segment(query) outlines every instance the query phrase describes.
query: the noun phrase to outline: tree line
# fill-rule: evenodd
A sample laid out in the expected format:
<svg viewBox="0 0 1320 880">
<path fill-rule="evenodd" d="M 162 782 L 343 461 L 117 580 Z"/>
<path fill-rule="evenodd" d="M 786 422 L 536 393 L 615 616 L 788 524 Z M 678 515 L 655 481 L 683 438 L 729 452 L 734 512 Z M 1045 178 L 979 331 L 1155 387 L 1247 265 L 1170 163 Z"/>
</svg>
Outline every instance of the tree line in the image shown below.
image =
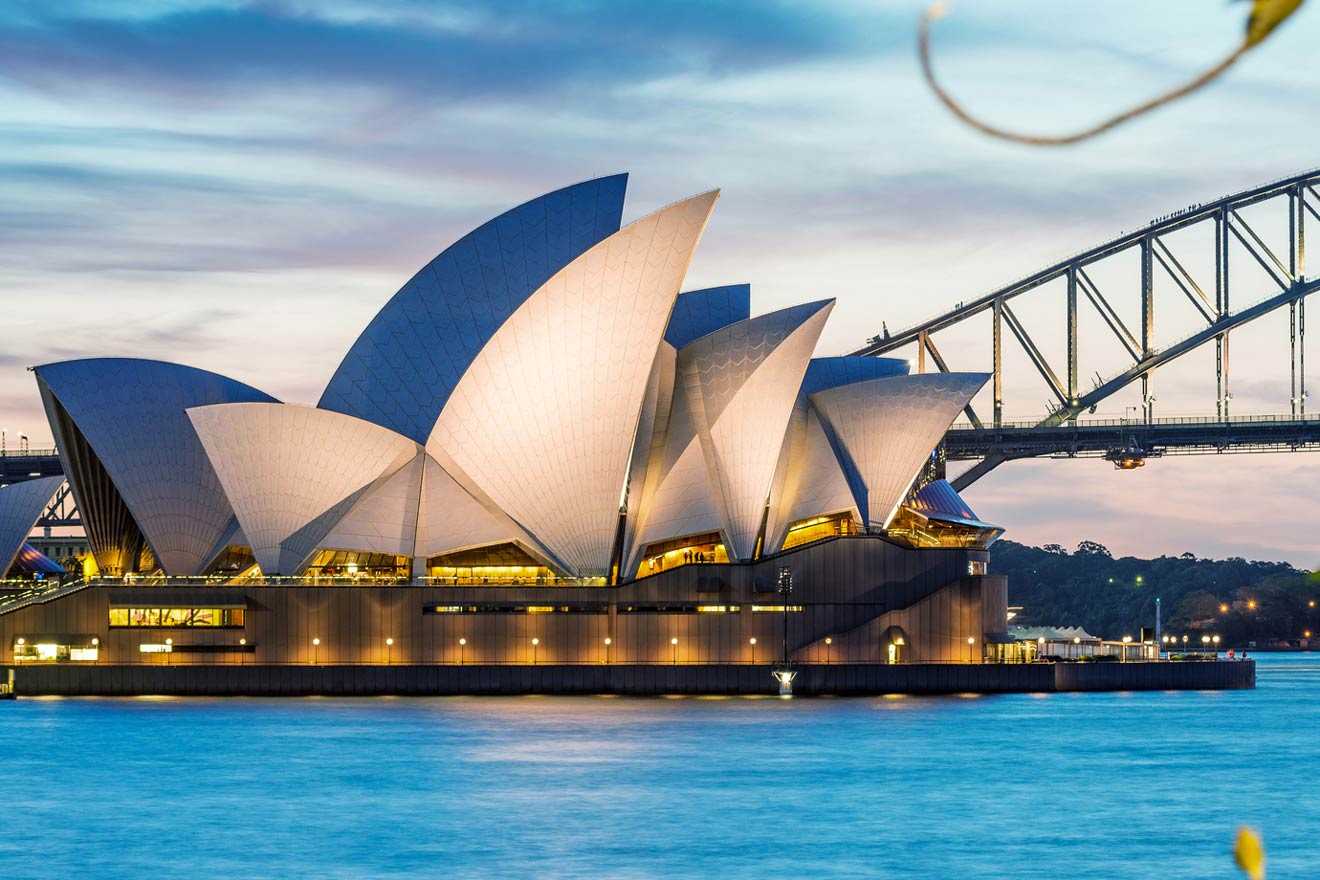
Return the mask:
<svg viewBox="0 0 1320 880">
<path fill-rule="evenodd" d="M 1108 639 L 1139 635 L 1140 627 L 1154 627 L 1156 598 L 1160 598 L 1165 633 L 1189 636 L 1188 645 L 1200 647 L 1202 635 L 1220 635 L 1220 648 L 1285 641 L 1294 644 L 1320 634 L 1320 577 L 1285 563 L 1247 560 L 1239 557 L 1218 560 L 1199 558 L 1191 553 L 1147 559 L 1131 557 L 1114 558 L 1108 549 L 1094 541 L 1082 541 L 1072 553 L 1056 543 L 1037 548 L 1002 539 L 994 545 L 990 573 L 1008 576 L 1009 604 L 1023 608 L 1013 622 L 1028 625 L 1082 626 L 1090 633 Z"/>
</svg>

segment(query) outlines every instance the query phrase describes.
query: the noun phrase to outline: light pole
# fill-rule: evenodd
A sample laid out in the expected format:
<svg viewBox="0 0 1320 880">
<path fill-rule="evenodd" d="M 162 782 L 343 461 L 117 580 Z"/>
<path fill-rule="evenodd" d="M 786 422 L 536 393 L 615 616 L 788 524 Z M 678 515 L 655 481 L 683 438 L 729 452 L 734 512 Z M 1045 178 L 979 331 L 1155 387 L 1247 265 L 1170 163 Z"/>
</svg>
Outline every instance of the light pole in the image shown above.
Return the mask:
<svg viewBox="0 0 1320 880">
<path fill-rule="evenodd" d="M 781 662 L 786 668 L 789 664 L 788 633 L 788 601 L 793 589 L 793 577 L 791 567 L 779 567 L 778 572 L 778 581 L 777 590 L 781 596 L 782 606 L 782 647 Z"/>
<path fill-rule="evenodd" d="M 92 641 L 92 645 L 96 650 L 94 657 L 93 662 L 98 662 L 99 658 L 99 637 L 93 637 Z"/>
<path fill-rule="evenodd" d="M 967 638 L 968 650 L 968 661 L 970 665 L 973 661 L 973 647 L 976 641 L 974 637 L 970 636 Z"/>
<path fill-rule="evenodd" d="M 1187 650 L 1188 635 L 1184 634 L 1182 637 L 1182 645 L 1183 653 L 1185 654 Z"/>
<path fill-rule="evenodd" d="M 460 650 L 460 665 L 465 665 L 465 647 L 467 643 L 466 638 L 459 638 Z"/>
<path fill-rule="evenodd" d="M 1211 638 L 1214 645 L 1215 658 L 1217 661 L 1219 650 L 1220 636 L 1215 635 Z"/>
<path fill-rule="evenodd" d="M 392 648 L 394 641 L 392 637 L 386 638 L 387 652 L 387 665 L 392 665 Z"/>
<path fill-rule="evenodd" d="M 1037 645 L 1038 649 L 1037 660 L 1043 659 L 1044 651 L 1046 640 L 1043 635 L 1037 638 Z"/>
<path fill-rule="evenodd" d="M 1201 639 L 1203 644 L 1203 652 L 1209 651 L 1211 641 L 1211 637 L 1208 635 L 1202 635 Z"/>
<path fill-rule="evenodd" d="M 1081 640 L 1079 636 L 1075 636 L 1073 640 L 1074 649 L 1073 652 L 1073 659 L 1075 660 L 1079 658 L 1080 654 L 1080 646 Z"/>
<path fill-rule="evenodd" d="M 1126 662 L 1128 658 L 1129 647 L 1132 641 L 1132 637 L 1129 634 L 1122 637 L 1123 649 L 1122 662 Z"/>
<path fill-rule="evenodd" d="M 756 660 L 756 649 L 757 639 L 753 636 L 749 641 L 752 651 L 752 662 L 755 666 Z"/>
<path fill-rule="evenodd" d="M 678 639 L 675 637 L 670 639 L 671 647 L 671 665 L 677 665 L 677 651 Z"/>
<path fill-rule="evenodd" d="M 246 650 L 240 650 L 240 665 L 246 665 L 246 658 L 247 654 Z M 241 649 L 246 647 L 246 638 L 244 637 L 239 639 L 239 645 Z"/>
<path fill-rule="evenodd" d="M 320 639 L 318 637 L 313 639 L 314 654 L 313 665 L 318 665 L 319 661 L 319 651 Z"/>
<path fill-rule="evenodd" d="M 604 639 L 605 653 L 605 658 L 604 663 L 609 664 L 611 659 L 611 652 L 612 640 L 609 636 Z"/>
<path fill-rule="evenodd" d="M 539 644 L 539 638 L 533 638 L 531 642 L 533 649 L 533 665 L 537 665 L 537 651 Z"/>
<path fill-rule="evenodd" d="M 167 650 L 166 651 L 167 665 L 172 665 L 172 647 L 173 643 L 172 638 L 167 638 L 165 642 Z"/>
<path fill-rule="evenodd" d="M 832 664 L 832 637 L 825 637 L 825 643 L 827 651 L 827 664 Z"/>
</svg>

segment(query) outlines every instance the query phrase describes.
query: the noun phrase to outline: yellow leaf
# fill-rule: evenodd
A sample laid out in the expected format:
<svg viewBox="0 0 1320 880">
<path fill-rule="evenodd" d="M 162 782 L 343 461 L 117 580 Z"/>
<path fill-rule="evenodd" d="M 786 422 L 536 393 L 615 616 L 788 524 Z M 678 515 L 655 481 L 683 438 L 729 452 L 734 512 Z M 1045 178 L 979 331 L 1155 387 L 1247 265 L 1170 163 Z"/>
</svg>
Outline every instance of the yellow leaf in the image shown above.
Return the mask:
<svg viewBox="0 0 1320 880">
<path fill-rule="evenodd" d="M 1302 5 L 1303 0 L 1253 0 L 1252 9 L 1247 25 L 1246 46 L 1253 46 L 1264 40 L 1275 28 L 1281 24 Z"/>
<path fill-rule="evenodd" d="M 1244 826 L 1239 828 L 1234 849 L 1235 862 L 1251 880 L 1265 880 L 1265 854 L 1261 840 L 1257 833 L 1251 829 Z"/>
</svg>

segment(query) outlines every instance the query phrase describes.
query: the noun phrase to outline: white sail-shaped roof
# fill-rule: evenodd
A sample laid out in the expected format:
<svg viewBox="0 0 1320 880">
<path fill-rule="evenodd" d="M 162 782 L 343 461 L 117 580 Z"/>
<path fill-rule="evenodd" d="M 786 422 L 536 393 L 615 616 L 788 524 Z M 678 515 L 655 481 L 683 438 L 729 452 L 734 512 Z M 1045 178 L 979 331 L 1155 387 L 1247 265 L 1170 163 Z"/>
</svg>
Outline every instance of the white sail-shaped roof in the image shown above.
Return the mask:
<svg viewBox="0 0 1320 880">
<path fill-rule="evenodd" d="M 545 281 L 588 249 L 619 230 L 628 175 L 621 174 L 585 181 L 544 195 L 508 211 L 468 233 L 427 264 L 391 298 L 356 340 L 327 386 L 318 406 L 371 421 L 424 443 L 453 388 L 494 333 Z"/>
<path fill-rule="evenodd" d="M 862 511 L 869 526 L 886 527 L 920 470 L 946 430 L 989 377 L 982 373 L 930 373 L 865 380 L 813 393 L 810 399 L 843 462 L 844 470 L 855 473 L 863 485 L 866 502 Z"/>
<path fill-rule="evenodd" d="M 673 205 L 634 222 L 590 249 L 548 280 L 496 332 L 455 387 L 428 441 L 428 449 L 443 450 L 496 505 L 530 532 L 572 575 L 597 576 L 607 574 L 634 437 L 655 355 L 688 264 L 719 193 L 712 191 Z"/>
<path fill-rule="evenodd" d="M 319 547 L 343 550 L 352 550 L 412 557 L 414 553 L 424 465 L 428 457 L 421 451 L 409 462 L 369 492 L 364 494 L 319 542 Z"/>
<path fill-rule="evenodd" d="M 150 360 L 107 358 L 55 363 L 35 368 L 65 469 L 100 565 L 107 559 L 107 545 L 122 540 L 125 524 L 112 527 L 108 521 L 126 519 L 109 508 L 126 508 L 163 570 L 170 575 L 198 575 L 212 559 L 232 526 L 233 511 L 184 412 L 189 407 L 238 402 L 274 402 L 274 398 L 240 382 L 197 368 Z M 114 487 L 96 485 L 101 468 Z"/>
<path fill-rule="evenodd" d="M 781 547 L 790 524 L 819 515 L 839 513 L 850 507 L 861 522 L 860 509 L 865 506 L 865 488 L 854 473 L 844 472 L 829 440 L 821 445 L 821 426 L 809 400 L 810 394 L 830 388 L 870 379 L 908 374 L 911 366 L 907 360 L 856 356 L 814 357 L 807 368 L 784 442 L 772 489 L 767 531 L 770 548 Z M 839 478 L 844 479 L 851 501 L 837 491 Z"/>
<path fill-rule="evenodd" d="M 262 573 L 294 575 L 351 508 L 416 458 L 422 450 L 413 440 L 370 422 L 330 411 L 295 405 L 252 403 L 191 408 L 187 412 L 238 518 Z"/>
<path fill-rule="evenodd" d="M 851 511 L 857 521 L 864 521 L 856 499 L 829 439 L 816 412 L 809 407 L 803 420 L 801 448 L 794 451 L 784 483 L 783 493 L 772 513 L 768 529 L 770 550 L 781 548 L 791 524 L 813 517 Z"/>
<path fill-rule="evenodd" d="M 425 558 L 481 546 L 505 543 L 517 543 L 531 552 L 538 552 L 523 531 L 506 516 L 484 500 L 476 498 L 434 459 L 427 455 L 416 542 L 416 556 Z"/>
<path fill-rule="evenodd" d="M 709 478 L 720 499 L 729 558 L 752 558 L 787 426 L 810 358 L 834 302 L 830 300 L 793 307 L 736 323 L 703 337 L 679 352 L 678 368 L 706 462 Z"/>
<path fill-rule="evenodd" d="M 0 577 L 4 577 L 14 562 L 37 521 L 64 481 L 64 477 L 56 475 L 0 486 Z"/>
</svg>

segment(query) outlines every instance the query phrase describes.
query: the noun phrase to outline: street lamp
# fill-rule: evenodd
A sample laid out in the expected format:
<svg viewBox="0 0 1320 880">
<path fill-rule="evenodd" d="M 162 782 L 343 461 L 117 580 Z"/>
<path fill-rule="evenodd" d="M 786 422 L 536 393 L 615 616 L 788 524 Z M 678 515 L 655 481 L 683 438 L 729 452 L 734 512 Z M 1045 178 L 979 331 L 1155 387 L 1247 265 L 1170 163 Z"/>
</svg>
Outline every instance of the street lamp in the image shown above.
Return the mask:
<svg viewBox="0 0 1320 880">
<path fill-rule="evenodd" d="M 671 647 L 671 663 L 676 666 L 677 660 L 677 651 L 678 639 L 675 637 L 670 639 Z"/>
<path fill-rule="evenodd" d="M 976 641 L 974 637 L 970 636 L 967 639 L 967 643 L 969 647 L 968 652 L 968 661 L 970 665 L 972 663 L 973 647 Z"/>
<path fill-rule="evenodd" d="M 240 653 L 240 665 L 246 665 L 246 651 L 243 649 Z M 240 648 L 244 648 L 246 645 L 246 638 L 244 637 L 239 639 L 239 644 Z"/>
<path fill-rule="evenodd" d="M 1188 635 L 1184 634 L 1182 637 L 1182 643 L 1183 652 L 1185 653 L 1187 649 Z"/>
<path fill-rule="evenodd" d="M 465 665 L 465 647 L 467 643 L 466 638 L 459 638 L 460 650 L 460 665 Z"/>
<path fill-rule="evenodd" d="M 533 638 L 531 642 L 533 649 L 533 665 L 536 665 L 537 661 L 537 651 L 539 644 L 539 638 Z"/>
<path fill-rule="evenodd" d="M 1220 636 L 1216 635 L 1212 636 L 1212 641 L 1214 644 L 1215 657 L 1218 659 Z"/>
<path fill-rule="evenodd" d="M 825 643 L 827 650 L 827 664 L 832 663 L 832 637 L 825 637 Z"/>
<path fill-rule="evenodd" d="M 1076 659 L 1080 656 L 1080 646 L 1081 640 L 1079 636 L 1075 636 L 1073 640 L 1074 647 L 1073 654 L 1073 658 Z"/>
<path fill-rule="evenodd" d="M 1037 640 L 1038 653 L 1037 654 L 1037 660 L 1041 659 L 1043 657 L 1046 640 L 1042 634 Z"/>
<path fill-rule="evenodd" d="M 1127 661 L 1129 646 L 1132 641 L 1132 637 L 1129 635 L 1125 635 L 1122 637 L 1123 647 L 1122 663 Z"/>
<path fill-rule="evenodd" d="M 394 641 L 392 637 L 386 638 L 387 652 L 387 665 L 392 665 L 392 648 Z"/>
<path fill-rule="evenodd" d="M 1211 640 L 1211 637 L 1208 635 L 1202 635 L 1201 640 L 1203 644 L 1203 651 L 1208 651 Z"/>
<path fill-rule="evenodd" d="M 753 636 L 749 641 L 752 651 L 752 663 L 755 664 L 756 662 L 756 649 L 757 639 Z"/>
<path fill-rule="evenodd" d="M 611 650 L 612 640 L 609 636 L 604 639 L 605 651 L 605 659 L 604 661 L 607 665 L 611 659 Z"/>
<path fill-rule="evenodd" d="M 171 665 L 172 657 L 172 647 L 173 643 L 172 638 L 167 638 L 165 642 L 167 649 L 165 653 L 167 660 L 167 665 Z"/>
<path fill-rule="evenodd" d="M 317 665 L 319 661 L 319 651 L 320 639 L 318 637 L 313 639 L 314 654 L 313 665 Z"/>
</svg>

